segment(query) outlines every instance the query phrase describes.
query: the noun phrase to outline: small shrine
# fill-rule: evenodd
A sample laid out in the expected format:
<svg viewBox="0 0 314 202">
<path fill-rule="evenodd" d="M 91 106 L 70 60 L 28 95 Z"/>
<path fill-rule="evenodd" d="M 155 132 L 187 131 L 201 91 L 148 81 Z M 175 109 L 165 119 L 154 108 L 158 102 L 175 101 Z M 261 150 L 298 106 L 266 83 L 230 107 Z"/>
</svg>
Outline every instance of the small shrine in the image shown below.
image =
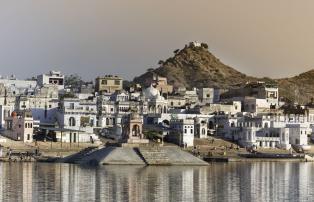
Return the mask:
<svg viewBox="0 0 314 202">
<path fill-rule="evenodd" d="M 135 108 L 131 110 L 131 113 L 126 121 L 123 126 L 123 132 L 122 130 L 123 136 L 123 141 L 124 143 L 133 144 L 145 144 L 149 143 L 149 140 L 144 137 L 143 130 L 143 117 L 138 113 L 137 108 Z"/>
</svg>

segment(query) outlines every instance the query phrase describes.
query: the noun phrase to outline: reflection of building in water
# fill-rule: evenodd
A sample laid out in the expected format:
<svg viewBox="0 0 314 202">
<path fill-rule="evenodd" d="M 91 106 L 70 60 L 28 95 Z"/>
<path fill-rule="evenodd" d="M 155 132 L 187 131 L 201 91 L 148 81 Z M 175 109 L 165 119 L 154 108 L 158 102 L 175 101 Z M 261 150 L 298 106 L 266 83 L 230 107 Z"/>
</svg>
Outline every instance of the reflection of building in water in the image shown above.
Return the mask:
<svg viewBox="0 0 314 202">
<path fill-rule="evenodd" d="M 194 201 L 194 194 L 193 196 L 194 190 L 193 172 L 193 169 L 187 169 L 189 170 L 182 171 L 182 201 Z"/>
<path fill-rule="evenodd" d="M 290 180 L 292 175 L 291 172 L 291 168 L 293 164 L 287 162 L 285 163 L 281 165 L 283 165 L 281 169 L 280 168 L 280 173 L 281 173 L 283 178 L 287 180 L 281 181 L 283 182 L 278 185 L 282 190 L 279 197 L 282 198 L 287 198 L 285 197 L 292 193 L 290 189 L 289 191 L 289 184 L 293 181 L 291 180 Z"/>
<path fill-rule="evenodd" d="M 141 170 L 140 173 L 139 180 L 145 183 L 142 183 L 140 189 L 142 190 L 142 194 L 144 195 L 140 196 L 148 201 L 158 201 L 162 199 L 163 198 L 169 198 L 169 181 L 170 175 L 168 171 L 170 169 L 166 167 L 157 167 L 149 166 L 151 167 L 146 167 Z"/>
<path fill-rule="evenodd" d="M 23 201 L 33 201 L 33 197 L 32 199 L 33 194 L 32 190 L 33 178 L 33 163 L 23 163 L 22 172 L 22 185 L 23 193 L 22 191 Z"/>
<path fill-rule="evenodd" d="M 244 177 L 244 173 L 243 172 L 240 186 L 245 187 L 247 188 L 245 189 L 241 189 L 241 191 L 240 196 L 241 196 L 243 200 L 253 201 L 257 201 L 260 199 L 265 199 L 269 197 L 269 190 L 272 178 L 272 177 L 268 176 L 271 174 L 275 175 L 275 173 L 273 173 L 273 169 L 271 165 L 272 164 L 265 162 L 267 163 L 252 163 L 248 165 L 247 171 L 247 177 Z M 260 186 L 261 184 L 266 185 L 264 186 Z"/>
<path fill-rule="evenodd" d="M 80 171 L 82 170 L 77 166 L 73 165 L 69 165 L 68 169 L 69 173 L 68 184 L 67 182 L 68 187 L 66 189 L 70 190 L 69 191 L 68 193 L 74 193 L 70 195 L 69 194 L 67 200 L 70 201 L 79 201 L 81 191 L 80 188 L 84 188 L 81 186 L 85 186 L 86 180 L 82 184 L 80 183 L 82 180 L 83 175 L 81 175 Z"/>
<path fill-rule="evenodd" d="M 0 164 L 0 193 L 5 193 L 5 190 L 4 186 L 5 186 L 4 180 L 6 179 L 6 169 L 7 167 Z M 4 194 L 0 194 L 0 201 L 4 201 Z"/>
<path fill-rule="evenodd" d="M 56 168 L 60 170 L 59 174 L 60 178 L 60 187 L 62 191 L 60 195 L 61 195 L 61 201 L 67 201 L 69 200 L 70 186 L 70 167 L 73 166 L 69 164 L 65 166 L 64 166 L 61 164 L 59 164 L 59 168 Z"/>
<path fill-rule="evenodd" d="M 209 196 L 208 195 L 208 175 L 209 169 L 208 171 L 207 167 L 203 167 L 205 168 L 201 168 L 194 171 L 194 175 L 195 175 L 198 177 L 193 179 L 197 179 L 196 184 L 195 182 L 196 186 L 194 192 L 199 194 L 194 196 L 194 200 L 197 201 L 207 201 Z"/>
<path fill-rule="evenodd" d="M 265 162 L 257 163 L 221 164 L 213 164 L 208 167 L 170 167 L 114 166 L 103 166 L 99 168 L 83 168 L 76 165 L 62 164 L 16 163 L 0 163 L 0 201 L 282 201 L 287 200 L 298 201 L 307 200 L 312 201 L 313 194 L 311 189 L 313 181 L 312 175 L 314 164 L 303 163 Z"/>
<path fill-rule="evenodd" d="M 312 177 L 309 165 L 305 163 L 300 163 L 298 166 L 299 170 L 296 170 L 299 175 L 296 174 L 297 177 L 298 175 L 298 181 L 295 181 L 298 183 L 294 183 L 298 185 L 297 190 L 299 190 L 299 194 L 298 194 L 300 202 L 303 199 L 309 198 L 309 191 L 313 192 L 312 191 L 313 186 L 311 183 L 309 179 L 310 175 Z"/>
<path fill-rule="evenodd" d="M 294 187 L 301 185 L 301 180 L 298 184 L 297 182 L 302 179 L 299 175 L 291 173 L 291 167 L 297 166 L 301 166 L 302 164 L 283 163 L 273 162 L 261 162 L 257 163 L 252 163 L 247 165 L 246 172 L 241 174 L 241 183 L 239 187 L 245 187 L 245 189 L 242 188 L 240 195 L 243 201 L 247 201 L 270 200 L 272 199 L 281 201 L 283 200 L 292 199 L 296 197 L 296 192 L 300 191 L 300 187 Z M 300 175 L 304 174 L 303 178 L 306 182 L 307 177 L 304 178 L 304 176 L 309 176 L 307 172 L 303 173 L 300 170 Z M 245 174 L 245 173 L 249 173 L 249 175 Z M 309 193 L 305 193 L 305 197 L 306 195 Z"/>
<path fill-rule="evenodd" d="M 130 193 L 129 189 L 130 185 L 129 181 L 133 181 L 135 184 L 139 184 L 136 178 L 137 175 L 135 171 L 139 167 L 130 166 L 132 167 L 126 166 L 107 166 L 96 170 L 96 182 L 95 187 L 96 185 L 95 198 L 99 201 L 131 201 L 130 198 L 135 198 L 129 196 L 135 194 Z"/>
</svg>

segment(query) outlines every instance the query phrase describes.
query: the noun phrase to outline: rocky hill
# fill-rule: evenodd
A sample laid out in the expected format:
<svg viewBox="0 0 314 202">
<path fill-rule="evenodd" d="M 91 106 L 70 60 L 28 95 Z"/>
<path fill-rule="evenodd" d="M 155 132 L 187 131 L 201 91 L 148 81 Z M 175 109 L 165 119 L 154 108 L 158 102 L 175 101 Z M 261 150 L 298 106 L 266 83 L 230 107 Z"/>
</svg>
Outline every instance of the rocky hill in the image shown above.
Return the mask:
<svg viewBox="0 0 314 202">
<path fill-rule="evenodd" d="M 290 78 L 286 78 L 274 80 L 278 83 L 279 89 L 279 94 L 283 97 L 296 102 L 305 104 L 309 102 L 310 102 L 311 98 L 314 98 L 314 70 L 311 70 Z"/>
<path fill-rule="evenodd" d="M 304 73 L 294 77 L 281 79 L 257 78 L 248 76 L 222 63 L 219 59 L 209 52 L 207 44 L 203 43 L 200 45 L 196 45 L 191 43 L 180 50 L 178 49 L 174 51 L 174 56 L 164 61 L 159 61 L 159 67 L 155 69 L 148 69 L 147 72 L 140 76 L 135 78 L 134 81 L 143 85 L 147 85 L 146 81 L 147 81 L 151 74 L 155 73 L 161 76 L 167 77 L 169 83 L 177 87 L 184 86 L 188 88 L 195 87 L 212 87 L 229 89 L 227 88 L 235 88 L 249 81 L 254 81 L 258 80 L 267 82 L 278 83 L 280 94 L 280 96 L 293 101 L 294 100 L 304 103 L 308 102 L 313 95 L 314 98 L 314 70 Z"/>
</svg>

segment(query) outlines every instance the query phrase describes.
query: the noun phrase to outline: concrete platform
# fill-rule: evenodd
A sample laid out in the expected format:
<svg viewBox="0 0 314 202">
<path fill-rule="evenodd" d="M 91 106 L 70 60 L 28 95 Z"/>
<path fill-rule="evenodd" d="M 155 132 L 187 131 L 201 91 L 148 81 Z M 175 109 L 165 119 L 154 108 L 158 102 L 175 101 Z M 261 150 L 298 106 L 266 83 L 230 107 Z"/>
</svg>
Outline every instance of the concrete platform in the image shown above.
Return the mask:
<svg viewBox="0 0 314 202">
<path fill-rule="evenodd" d="M 204 166 L 209 164 L 187 152 L 183 151 L 177 147 L 160 147 L 156 148 L 147 146 L 139 147 L 117 147 L 109 146 L 97 150 L 87 155 L 83 153 L 74 155 L 72 156 L 76 159 L 71 159 L 71 157 L 67 157 L 67 162 L 77 163 L 83 165 L 187 165 Z"/>
<path fill-rule="evenodd" d="M 83 158 L 78 162 L 79 164 L 98 165 L 146 165 L 145 163 L 133 148 L 121 147 L 105 147 L 103 148 L 98 150 Z"/>
</svg>

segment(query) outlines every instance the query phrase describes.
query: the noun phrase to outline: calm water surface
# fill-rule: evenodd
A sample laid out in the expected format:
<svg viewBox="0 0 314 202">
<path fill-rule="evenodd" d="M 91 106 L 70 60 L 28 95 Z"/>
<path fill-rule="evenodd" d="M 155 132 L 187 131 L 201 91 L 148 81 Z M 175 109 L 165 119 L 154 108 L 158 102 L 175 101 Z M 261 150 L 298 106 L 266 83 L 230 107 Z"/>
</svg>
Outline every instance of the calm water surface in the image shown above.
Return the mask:
<svg viewBox="0 0 314 202">
<path fill-rule="evenodd" d="M 284 201 L 288 200 L 295 201 L 314 201 L 314 163 L 294 163 L 264 162 L 262 163 L 222 163 L 212 164 L 207 167 L 168 167 L 164 166 L 158 167 L 120 166 L 105 166 L 94 168 L 86 168 L 75 165 L 63 164 L 29 163 L 0 163 L 0 201 L 7 201 Z"/>
</svg>

